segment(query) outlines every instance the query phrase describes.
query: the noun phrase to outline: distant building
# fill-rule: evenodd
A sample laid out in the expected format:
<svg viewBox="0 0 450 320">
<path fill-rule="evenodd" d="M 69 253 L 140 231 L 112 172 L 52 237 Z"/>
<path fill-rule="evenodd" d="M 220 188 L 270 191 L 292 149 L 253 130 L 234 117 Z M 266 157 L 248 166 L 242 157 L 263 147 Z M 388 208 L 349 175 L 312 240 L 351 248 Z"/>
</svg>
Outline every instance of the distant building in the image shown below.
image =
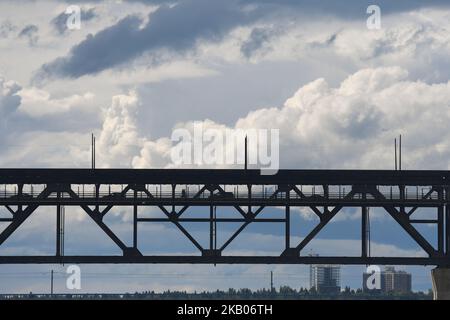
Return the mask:
<svg viewBox="0 0 450 320">
<path fill-rule="evenodd" d="M 386 292 L 394 292 L 407 293 L 411 292 L 411 287 L 412 281 L 411 274 L 404 271 L 396 271 L 394 267 L 386 267 L 385 272 L 385 283 L 386 289 L 385 287 Z"/>
<path fill-rule="evenodd" d="M 386 267 L 384 271 L 381 272 L 380 277 L 380 289 L 367 289 L 367 280 L 371 274 L 365 273 L 363 275 L 363 291 L 367 292 L 374 291 L 379 291 L 385 293 L 393 292 L 400 293 L 410 293 L 412 286 L 412 279 L 411 274 L 404 271 L 395 270 L 395 267 Z"/>
<path fill-rule="evenodd" d="M 314 288 L 318 293 L 327 294 L 335 294 L 339 293 L 341 288 L 340 283 L 340 266 L 332 265 L 310 265 L 310 288 L 312 289 Z"/>
</svg>

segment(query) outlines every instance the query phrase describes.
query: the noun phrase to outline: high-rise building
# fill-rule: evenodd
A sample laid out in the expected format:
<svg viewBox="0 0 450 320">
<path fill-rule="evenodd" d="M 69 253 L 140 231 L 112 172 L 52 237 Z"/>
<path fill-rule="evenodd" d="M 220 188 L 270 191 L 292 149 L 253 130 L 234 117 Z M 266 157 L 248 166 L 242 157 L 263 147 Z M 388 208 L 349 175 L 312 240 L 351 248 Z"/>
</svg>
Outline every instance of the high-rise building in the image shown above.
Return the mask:
<svg viewBox="0 0 450 320">
<path fill-rule="evenodd" d="M 387 292 L 393 291 L 394 292 L 408 293 L 411 292 L 411 285 L 412 281 L 411 274 L 404 271 L 396 271 L 394 267 L 386 267 L 385 271 L 386 291 Z"/>
<path fill-rule="evenodd" d="M 384 293 L 392 292 L 403 293 L 407 293 L 411 292 L 412 285 L 412 281 L 411 274 L 404 271 L 395 270 L 395 267 L 386 267 L 385 270 L 380 273 L 380 289 L 368 289 L 367 285 L 367 281 L 371 274 L 365 273 L 363 275 L 363 291 L 368 292 L 373 290 L 376 291 L 380 291 Z"/>
<path fill-rule="evenodd" d="M 340 285 L 340 266 L 332 265 L 310 265 L 310 288 L 315 290 L 320 293 L 330 294 L 339 293 L 341 288 Z"/>
</svg>

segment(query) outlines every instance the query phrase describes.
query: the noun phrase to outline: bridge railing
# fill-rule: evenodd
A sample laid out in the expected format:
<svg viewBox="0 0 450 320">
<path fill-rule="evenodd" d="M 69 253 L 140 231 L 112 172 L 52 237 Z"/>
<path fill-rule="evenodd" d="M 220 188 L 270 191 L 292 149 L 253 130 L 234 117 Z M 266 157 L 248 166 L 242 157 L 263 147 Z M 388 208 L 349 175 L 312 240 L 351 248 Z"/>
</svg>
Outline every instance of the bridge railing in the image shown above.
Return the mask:
<svg viewBox="0 0 450 320">
<path fill-rule="evenodd" d="M 137 199 L 149 199 L 153 198 L 162 199 L 197 199 L 202 200 L 211 198 L 221 200 L 248 199 L 249 197 L 247 192 L 232 191 L 225 194 L 216 193 L 211 196 L 210 192 L 205 192 L 198 194 L 198 190 L 187 190 L 174 192 L 165 190 L 149 190 L 149 193 L 142 191 L 138 191 L 136 195 Z M 86 191 L 74 190 L 75 194 L 82 199 L 96 199 L 97 197 L 103 199 L 133 199 L 135 196 L 132 190 L 125 193 L 108 191 L 102 191 L 97 194 L 95 191 Z M 344 191 L 340 192 L 328 192 L 326 197 L 323 193 L 311 191 L 302 191 L 302 195 L 292 191 L 288 194 L 290 199 L 316 199 L 341 200 L 345 198 L 348 193 Z M 0 199 L 6 200 L 7 199 L 36 199 L 42 190 L 28 190 L 24 191 L 19 195 L 18 191 L 5 190 L 0 192 Z M 439 200 L 439 194 L 435 192 L 428 194 L 424 191 L 412 190 L 406 190 L 403 199 L 408 200 L 434 201 Z M 278 200 L 287 198 L 287 192 L 275 192 L 273 189 L 251 193 L 251 199 L 260 200 L 270 200 L 268 199 Z M 386 200 L 400 200 L 402 197 L 400 192 L 384 191 L 380 191 Z M 366 199 L 371 200 L 376 199 L 370 194 L 356 193 L 352 198 L 356 200 Z M 63 199 L 72 198 L 67 192 L 61 192 L 59 197 Z M 52 199 L 58 197 L 57 192 L 53 192 L 48 198 Z"/>
</svg>

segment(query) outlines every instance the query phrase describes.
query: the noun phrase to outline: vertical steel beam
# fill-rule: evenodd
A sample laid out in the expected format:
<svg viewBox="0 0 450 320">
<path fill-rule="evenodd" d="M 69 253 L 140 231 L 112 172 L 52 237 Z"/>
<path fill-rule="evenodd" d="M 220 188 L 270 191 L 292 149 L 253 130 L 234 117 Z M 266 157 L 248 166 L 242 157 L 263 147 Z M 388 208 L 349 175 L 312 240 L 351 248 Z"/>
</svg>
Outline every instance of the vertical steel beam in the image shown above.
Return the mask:
<svg viewBox="0 0 450 320">
<path fill-rule="evenodd" d="M 57 204 L 56 223 L 56 256 L 61 256 L 61 206 L 60 201 L 61 197 L 61 193 L 59 190 L 57 193 L 58 204 Z"/>
<path fill-rule="evenodd" d="M 23 184 L 18 184 L 18 197 L 21 198 L 22 198 L 23 192 Z M 20 214 L 21 214 L 23 210 L 23 206 L 21 205 L 22 204 L 18 205 L 18 211 L 16 211 Z"/>
<path fill-rule="evenodd" d="M 133 208 L 133 247 L 136 248 L 137 248 L 137 231 L 138 215 L 137 196 L 137 191 L 135 188 L 134 193 L 134 200 L 135 202 Z"/>
<path fill-rule="evenodd" d="M 290 247 L 290 206 L 289 202 L 290 198 L 290 188 L 288 188 L 288 190 L 286 192 L 286 201 L 285 218 L 286 222 L 285 223 L 285 245 L 286 249 L 289 249 Z"/>
<path fill-rule="evenodd" d="M 399 187 L 400 197 L 401 203 L 403 204 L 405 200 L 405 187 L 404 185 L 400 185 Z M 402 205 L 400 207 L 400 211 L 403 215 L 405 212 L 405 207 L 406 206 Z"/>
<path fill-rule="evenodd" d="M 210 215 L 209 219 L 210 225 L 210 232 L 209 236 L 210 240 L 209 246 L 210 250 L 213 250 L 214 248 L 214 240 L 213 236 L 214 230 L 214 214 L 213 199 L 214 189 L 212 188 L 210 188 Z"/>
<path fill-rule="evenodd" d="M 446 256 L 450 258 L 450 187 L 446 185 L 445 190 L 445 240 L 445 244 Z"/>
<path fill-rule="evenodd" d="M 217 210 L 216 212 L 217 208 L 218 207 L 214 206 L 214 250 L 218 249 L 217 248 Z"/>
<path fill-rule="evenodd" d="M 448 202 L 447 203 L 445 207 L 445 241 L 446 253 L 447 257 L 450 257 L 450 206 Z"/>
<path fill-rule="evenodd" d="M 95 184 L 95 192 L 96 204 L 95 208 L 97 216 L 99 213 L 99 198 L 100 184 Z"/>
<path fill-rule="evenodd" d="M 176 184 L 172 184 L 172 212 L 170 212 L 174 215 L 176 214 L 175 209 L 175 201 L 174 203 L 175 198 L 175 194 Z"/>
<path fill-rule="evenodd" d="M 444 254 L 444 237 L 445 239 L 444 232 L 444 207 L 443 205 L 439 205 L 437 209 L 437 245 L 437 249 L 439 253 Z"/>
<path fill-rule="evenodd" d="M 363 257 L 367 257 L 368 248 L 367 243 L 367 220 L 368 222 L 367 215 L 367 208 L 366 206 L 362 206 L 361 209 L 362 217 L 361 222 L 362 220 L 361 227 L 361 256 Z"/>
<path fill-rule="evenodd" d="M 327 201 L 329 198 L 329 186 L 327 185 L 323 185 L 324 195 L 324 197 Z M 328 212 L 328 206 L 324 206 L 323 209 L 324 207 L 324 212 Z"/>
<path fill-rule="evenodd" d="M 248 202 L 249 202 L 247 214 L 250 215 L 252 214 L 252 207 L 250 203 L 252 198 L 252 185 L 248 184 L 250 185 L 247 185 L 248 191 Z"/>
<path fill-rule="evenodd" d="M 437 206 L 437 250 L 440 254 L 444 255 L 445 253 L 444 242 L 445 244 L 445 236 L 444 232 L 445 228 L 444 223 L 444 214 L 445 207 L 442 203 Z M 438 199 L 443 202 L 445 198 L 444 189 L 443 187 L 440 187 L 436 189 L 438 195 Z"/>
<path fill-rule="evenodd" d="M 211 251 L 212 250 L 214 249 L 214 208 L 212 204 L 210 206 L 210 247 L 209 245 Z M 212 192 L 211 193 L 212 195 Z"/>
</svg>

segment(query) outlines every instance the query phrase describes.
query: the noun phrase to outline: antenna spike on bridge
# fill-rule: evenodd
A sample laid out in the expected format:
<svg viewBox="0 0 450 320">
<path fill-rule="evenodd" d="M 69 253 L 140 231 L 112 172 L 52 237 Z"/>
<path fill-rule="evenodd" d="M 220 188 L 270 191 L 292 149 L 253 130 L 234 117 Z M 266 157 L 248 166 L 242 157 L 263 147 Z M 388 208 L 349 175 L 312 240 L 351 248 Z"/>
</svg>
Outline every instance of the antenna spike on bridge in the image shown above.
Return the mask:
<svg viewBox="0 0 450 320">
<path fill-rule="evenodd" d="M 93 169 L 94 165 L 94 160 L 93 156 L 94 152 L 93 147 L 94 135 L 95 134 L 91 133 L 91 169 Z"/>
<path fill-rule="evenodd" d="M 397 172 L 397 140 L 398 139 L 394 138 L 394 147 L 395 151 L 394 149 L 395 157 L 395 169 Z"/>
<path fill-rule="evenodd" d="M 247 139 L 247 134 L 245 137 L 245 149 L 244 147 L 245 151 L 245 170 L 249 169 L 248 168 L 248 155 L 247 146 L 248 148 Z"/>
<path fill-rule="evenodd" d="M 95 151 L 96 145 L 96 139 L 93 133 L 91 135 L 91 169 L 95 169 L 96 165 L 95 166 L 95 161 L 96 161 L 95 157 L 96 149 Z"/>
<path fill-rule="evenodd" d="M 402 168 L 402 136 L 400 133 L 399 138 L 399 169 L 401 172 Z"/>
</svg>

